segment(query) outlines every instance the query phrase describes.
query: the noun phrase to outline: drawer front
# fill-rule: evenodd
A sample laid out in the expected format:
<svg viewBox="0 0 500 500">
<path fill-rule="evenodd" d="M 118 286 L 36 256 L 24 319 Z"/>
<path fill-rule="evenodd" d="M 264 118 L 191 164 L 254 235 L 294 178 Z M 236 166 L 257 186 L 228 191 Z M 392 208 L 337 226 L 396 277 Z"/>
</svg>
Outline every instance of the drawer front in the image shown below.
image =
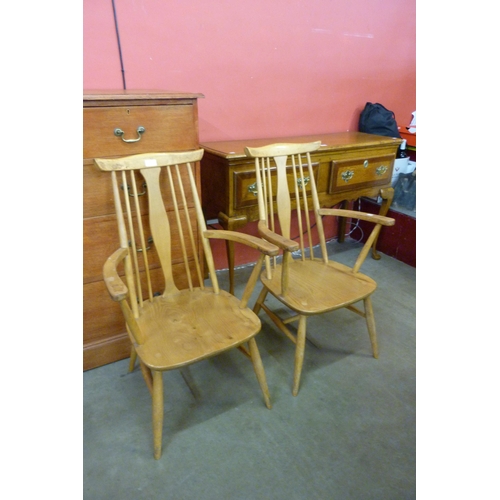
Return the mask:
<svg viewBox="0 0 500 500">
<path fill-rule="evenodd" d="M 86 218 L 111 214 L 115 213 L 111 176 L 108 172 L 103 172 L 99 170 L 92 160 L 86 159 L 83 163 L 83 217 Z"/>
<path fill-rule="evenodd" d="M 196 112 L 195 106 L 191 104 L 173 105 L 89 108 L 83 109 L 84 154 L 84 158 L 131 155 L 148 152 L 175 151 L 193 149 L 198 147 Z M 116 128 L 124 131 L 122 136 L 115 135 Z M 142 126 L 145 131 L 140 134 L 136 131 Z M 123 142 L 131 140 L 136 142 Z"/>
<path fill-rule="evenodd" d="M 108 294 L 104 281 L 103 280 L 87 284 L 83 286 L 83 328 L 84 344 L 88 344 L 118 335 L 126 331 L 125 320 L 120 307 L 118 303 L 113 301 Z M 173 268 L 174 279 L 178 288 L 183 289 L 188 288 L 188 283 L 184 276 L 185 272 L 183 264 L 175 264 Z M 164 287 L 164 281 L 161 269 L 153 269 L 151 273 L 152 285 L 154 293 L 163 291 Z M 144 286 L 143 291 L 143 297 L 147 297 L 148 290 Z M 190 264 L 193 271 L 194 269 L 194 264 Z M 195 282 L 195 287 L 199 284 Z"/>
<path fill-rule="evenodd" d="M 90 343 L 95 342 L 126 332 L 125 321 L 119 304 L 111 299 L 107 291 L 104 281 L 99 281 L 94 283 L 90 283 L 83 286 L 83 337 L 84 345 Z"/>
<path fill-rule="evenodd" d="M 388 155 L 346 160 L 336 160 L 332 161 L 329 194 L 356 189 L 368 188 L 374 186 L 390 184 L 391 180 L 395 154 Z"/>
<path fill-rule="evenodd" d="M 120 247 L 116 217 L 112 216 L 90 218 L 83 221 L 83 273 L 84 283 L 88 283 L 101 280 L 103 266 L 109 256 Z M 168 212 L 172 239 L 172 261 L 174 266 L 183 262 L 183 252 L 180 241 L 179 232 L 175 220 L 174 212 Z M 150 268 L 159 268 L 160 264 L 155 245 L 150 236 L 145 236 L 150 239 L 147 243 L 147 260 Z M 194 210 L 192 208 L 190 215 L 195 240 L 197 243 L 199 238 Z M 193 249 L 186 236 L 185 243 L 186 252 L 189 262 L 194 260 Z M 143 222 L 145 234 L 150 235 L 147 217 L 143 217 Z M 144 260 L 140 251 L 138 265 L 141 270 L 145 268 Z"/>
<path fill-rule="evenodd" d="M 255 168 L 250 171 L 238 171 L 234 172 L 234 191 L 233 195 L 234 209 L 237 210 L 258 205 L 257 198 L 257 187 L 255 173 Z M 292 194 L 294 191 L 294 179 L 291 165 L 287 170 L 287 174 L 288 188 Z M 273 189 L 276 187 L 276 169 L 271 167 L 271 178 Z M 316 184 L 318 181 L 319 163 L 312 163 Z M 307 173 L 304 178 L 307 193 L 310 194 L 310 190 L 308 186 L 310 179 Z"/>
<path fill-rule="evenodd" d="M 115 213 L 115 208 L 113 196 L 111 176 L 109 172 L 102 172 L 94 165 L 93 160 L 86 159 L 83 163 L 83 214 L 84 218 L 113 214 Z M 139 201 L 142 213 L 147 213 L 147 202 L 148 204 L 147 191 L 144 179 L 140 174 L 137 174 L 136 179 Z M 172 199 L 169 195 L 170 191 L 170 187 L 167 176 L 162 172 L 160 179 L 160 184 L 164 197 L 165 206 L 168 211 L 173 210 L 174 206 Z M 185 194 L 189 208 L 194 206 L 194 201 L 192 192 L 188 191 Z M 132 188 L 128 188 L 131 204 L 131 208 L 135 213 L 135 206 Z M 121 189 L 123 189 L 123 185 L 120 174 L 118 174 L 118 183 Z M 181 176 L 184 181 L 187 177 L 187 172 L 183 169 Z M 197 164 L 195 167 L 195 175 L 199 176 L 199 168 Z M 178 203 L 182 203 L 179 197 Z"/>
</svg>

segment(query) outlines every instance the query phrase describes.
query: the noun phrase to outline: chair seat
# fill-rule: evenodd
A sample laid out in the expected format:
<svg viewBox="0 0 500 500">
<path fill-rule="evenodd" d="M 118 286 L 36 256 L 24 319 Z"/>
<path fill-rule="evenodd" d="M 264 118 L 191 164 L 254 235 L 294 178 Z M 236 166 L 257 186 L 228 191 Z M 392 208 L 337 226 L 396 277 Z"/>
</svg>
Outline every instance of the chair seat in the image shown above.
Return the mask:
<svg viewBox="0 0 500 500">
<path fill-rule="evenodd" d="M 339 263 L 331 261 L 325 263 L 319 259 L 314 260 L 294 260 L 289 267 L 289 276 L 288 289 L 285 296 L 281 296 L 281 264 L 277 265 L 271 280 L 267 279 L 265 270 L 261 275 L 261 280 L 263 284 L 273 295 L 290 308 L 298 313 L 306 315 L 316 314 L 341 308 L 359 301 L 373 293 L 377 286 L 375 281 L 369 277 L 360 273 L 354 274 L 350 268 Z"/>
<path fill-rule="evenodd" d="M 252 338 L 261 328 L 260 318 L 248 308 L 239 308 L 239 299 L 225 291 L 215 294 L 211 288 L 202 289 L 197 288 L 192 291 L 184 290 L 166 297 L 155 297 L 153 302 L 145 301 L 138 324 L 146 339 L 144 343 L 136 346 L 137 355 L 149 368 L 157 370 L 169 370 L 204 359 L 241 344 Z"/>
</svg>

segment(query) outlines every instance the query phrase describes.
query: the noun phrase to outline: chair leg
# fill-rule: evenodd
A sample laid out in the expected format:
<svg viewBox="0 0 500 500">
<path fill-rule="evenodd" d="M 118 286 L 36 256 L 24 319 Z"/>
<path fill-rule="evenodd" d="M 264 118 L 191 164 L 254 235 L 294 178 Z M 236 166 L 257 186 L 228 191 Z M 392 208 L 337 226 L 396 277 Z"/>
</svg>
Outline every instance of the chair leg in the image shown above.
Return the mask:
<svg viewBox="0 0 500 500">
<path fill-rule="evenodd" d="M 304 357 L 306 334 L 306 316 L 300 315 L 299 318 L 298 328 L 296 340 L 295 361 L 294 372 L 293 387 L 292 392 L 293 396 L 297 396 L 299 389 L 300 380 Z"/>
<path fill-rule="evenodd" d="M 268 293 L 267 287 L 263 287 L 260 293 L 254 306 L 253 311 L 256 315 L 260 312 L 261 306 L 265 299 Z"/>
<path fill-rule="evenodd" d="M 140 359 L 140 368 L 144 379 L 151 395 L 153 395 L 153 380 L 151 372 L 151 371 Z"/>
<path fill-rule="evenodd" d="M 152 371 L 153 379 L 153 393 L 152 397 L 153 405 L 153 431 L 154 453 L 154 458 L 158 460 L 161 456 L 162 450 L 162 441 L 163 419 L 164 406 L 163 397 L 163 374 L 159 371 Z"/>
<path fill-rule="evenodd" d="M 375 322 L 372 304 L 371 301 L 371 297 L 367 297 L 364 301 L 365 312 L 366 316 L 366 321 L 368 329 L 370 339 L 372 347 L 373 357 L 378 359 L 378 348 Z"/>
<path fill-rule="evenodd" d="M 249 342 L 250 353 L 255 372 L 263 394 L 265 402 L 266 408 L 271 409 L 272 408 L 269 391 L 266 379 L 265 373 L 260 355 L 255 338 L 251 338 Z"/>
<path fill-rule="evenodd" d="M 133 345 L 131 348 L 131 350 L 129 362 L 129 372 L 131 372 L 133 371 L 135 367 L 135 363 L 137 358 L 137 353 Z"/>
</svg>

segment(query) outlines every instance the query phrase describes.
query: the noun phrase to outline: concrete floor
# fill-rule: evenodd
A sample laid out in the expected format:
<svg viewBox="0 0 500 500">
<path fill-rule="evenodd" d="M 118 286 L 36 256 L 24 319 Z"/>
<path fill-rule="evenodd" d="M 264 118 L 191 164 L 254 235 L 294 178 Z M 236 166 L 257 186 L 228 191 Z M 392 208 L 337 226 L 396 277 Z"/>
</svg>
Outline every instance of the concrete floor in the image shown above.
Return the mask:
<svg viewBox="0 0 500 500">
<path fill-rule="evenodd" d="M 379 286 L 373 297 L 380 354 L 378 361 L 373 358 L 364 320 L 348 311 L 339 311 L 308 320 L 308 335 L 319 348 L 307 342 L 300 392 L 296 398 L 291 395 L 294 345 L 278 331 L 262 311 L 262 331 L 257 338 L 265 368 L 273 405 L 272 411 L 265 407 L 250 361 L 237 350 L 194 365 L 182 375 L 179 371 L 164 373 L 165 403 L 163 454 L 159 462 L 153 459 L 150 397 L 139 369 L 129 374 L 127 359 L 84 373 L 83 483 L 85 500 L 167 499 L 172 500 L 244 500 L 248 499 L 295 500 L 412 499 L 416 497 L 416 331 L 415 305 L 416 269 L 385 255 L 378 261 L 368 258 L 361 270 L 375 279 Z M 330 243 L 329 247 L 339 261 L 352 264 L 360 244 L 350 241 L 343 244 Z M 236 269 L 237 282 L 243 282 L 249 274 L 249 268 Z M 225 271 L 219 273 L 222 283 L 227 283 Z"/>
</svg>

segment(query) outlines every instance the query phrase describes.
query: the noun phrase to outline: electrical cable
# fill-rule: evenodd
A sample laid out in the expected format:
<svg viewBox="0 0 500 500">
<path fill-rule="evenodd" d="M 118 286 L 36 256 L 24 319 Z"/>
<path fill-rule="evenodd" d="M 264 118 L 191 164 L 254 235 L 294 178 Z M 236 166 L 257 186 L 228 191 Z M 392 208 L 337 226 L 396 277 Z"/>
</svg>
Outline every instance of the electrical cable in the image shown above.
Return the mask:
<svg viewBox="0 0 500 500">
<path fill-rule="evenodd" d="M 354 224 L 352 218 L 350 224 L 351 228 L 347 234 L 347 236 L 352 237 L 352 235 L 358 228 L 361 234 L 360 238 L 354 241 L 358 242 L 357 243 L 361 242 L 364 236 L 364 232 L 360 225 L 360 219 L 356 219 L 356 223 L 355 221 Z M 212 224 L 207 224 L 207 227 L 214 229 L 220 229 Z M 338 236 L 335 236 L 327 240 L 327 242 L 333 241 L 338 239 Z M 290 239 L 294 241 L 299 239 L 300 234 L 290 238 Z M 358 199 L 358 210 L 361 211 L 361 199 Z M 330 208 L 339 207 L 339 203 L 330 207 Z M 311 225 L 311 229 L 318 225 L 315 223 Z M 303 235 L 307 234 L 303 231 Z M 321 217 L 324 218 L 324 216 Z"/>
<path fill-rule="evenodd" d="M 126 90 L 125 74 L 122 55 L 120 38 L 119 33 L 118 24 L 115 5 L 115 1 L 113 0 L 112 0 L 112 4 L 114 17 L 115 27 L 117 39 L 119 54 L 121 70 L 122 75 L 123 89 Z"/>
<path fill-rule="evenodd" d="M 361 242 L 364 236 L 364 233 L 360 225 L 360 219 L 356 219 L 356 221 L 353 226 L 352 219 L 351 220 L 351 228 L 347 236 L 351 236 L 356 229 L 360 229 L 361 234 L 360 239 L 356 240 L 358 243 Z M 358 211 L 361 211 L 361 200 L 362 199 L 358 198 Z"/>
</svg>

